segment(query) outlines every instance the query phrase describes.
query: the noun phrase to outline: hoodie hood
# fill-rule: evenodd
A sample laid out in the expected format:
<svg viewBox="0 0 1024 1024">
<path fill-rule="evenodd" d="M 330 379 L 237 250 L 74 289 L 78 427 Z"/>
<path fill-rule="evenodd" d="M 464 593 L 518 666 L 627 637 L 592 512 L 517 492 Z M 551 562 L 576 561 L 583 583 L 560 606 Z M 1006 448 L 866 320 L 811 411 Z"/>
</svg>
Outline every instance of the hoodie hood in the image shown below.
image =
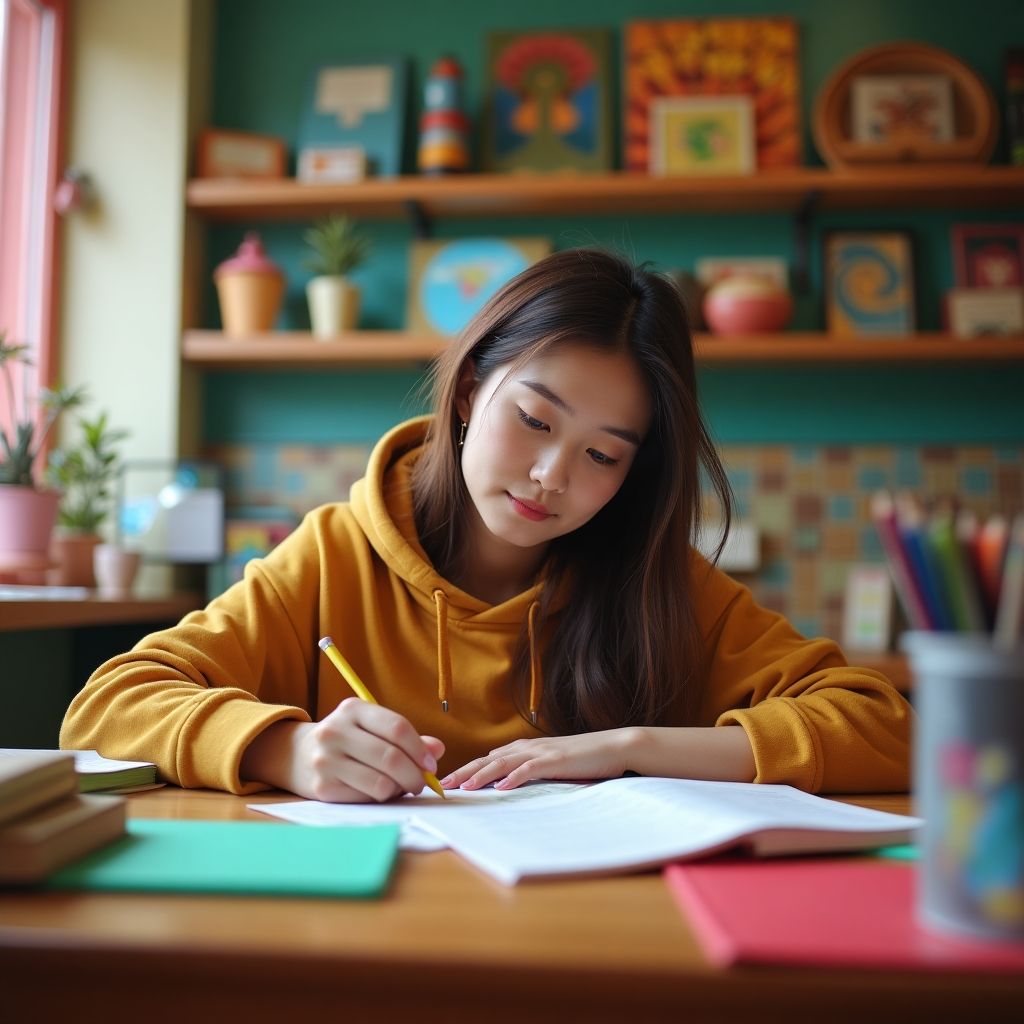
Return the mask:
<svg viewBox="0 0 1024 1024">
<path fill-rule="evenodd" d="M 373 449 L 365 477 L 354 484 L 350 494 L 350 509 L 370 544 L 387 567 L 394 581 L 400 581 L 415 602 L 437 617 L 438 697 L 447 712 L 453 688 L 449 647 L 452 630 L 527 630 L 531 663 L 530 716 L 536 724 L 541 697 L 540 642 L 537 633 L 542 582 L 500 604 L 494 606 L 456 587 L 434 568 L 420 542 L 415 523 L 412 488 L 412 471 L 421 453 L 432 417 L 424 416 L 400 424 L 384 435 Z"/>
</svg>

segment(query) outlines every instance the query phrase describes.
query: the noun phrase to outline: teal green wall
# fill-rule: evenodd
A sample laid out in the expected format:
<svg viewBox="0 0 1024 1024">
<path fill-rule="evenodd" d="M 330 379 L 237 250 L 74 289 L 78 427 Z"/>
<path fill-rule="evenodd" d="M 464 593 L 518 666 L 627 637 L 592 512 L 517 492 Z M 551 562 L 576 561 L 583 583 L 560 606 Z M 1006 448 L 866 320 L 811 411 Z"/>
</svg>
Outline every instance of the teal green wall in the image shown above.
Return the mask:
<svg viewBox="0 0 1024 1024">
<path fill-rule="evenodd" d="M 408 57 L 412 73 L 405 165 L 411 171 L 423 76 L 436 57 L 448 51 L 460 57 L 466 73 L 466 111 L 478 122 L 485 32 L 494 28 L 605 26 L 620 40 L 627 7 L 616 0 L 521 0 L 513 6 L 466 0 L 383 0 L 371 5 L 322 0 L 219 0 L 215 35 L 213 122 L 221 126 L 276 134 L 294 149 L 310 68 L 325 60 L 394 53 Z M 724 442 L 1018 442 L 1024 440 L 1024 417 L 1010 409 L 1024 389 L 1024 367 L 998 365 L 975 368 L 842 367 L 708 370 L 702 373 L 703 398 L 717 437 Z M 800 23 L 806 164 L 820 164 L 808 130 L 814 97 L 835 66 L 864 46 L 906 38 L 928 42 L 956 52 L 987 80 L 1001 105 L 1004 50 L 1009 45 L 1024 45 L 1024 3 L 1018 0 L 864 0 L 830 3 L 808 0 L 749 0 L 742 2 L 640 0 L 628 5 L 629 17 L 791 15 Z M 416 378 L 408 372 L 327 372 L 318 373 L 250 374 L 219 373 L 205 375 L 204 436 L 209 441 L 369 441 L 396 420 L 423 407 L 409 396 Z M 699 256 L 774 255 L 793 263 L 792 224 L 785 215 L 647 217 L 612 214 L 602 216 L 438 222 L 434 235 L 451 239 L 479 234 L 545 235 L 558 249 L 584 244 L 609 245 L 663 268 L 690 267 Z M 915 237 L 920 329 L 939 330 L 940 295 L 953 283 L 948 230 L 958 220 L 1024 220 L 1024 211 L 946 209 L 939 211 L 861 211 L 816 217 L 812 236 L 810 292 L 797 298 L 795 329 L 818 329 L 822 322 L 819 263 L 821 233 L 831 227 L 907 227 Z M 406 223 L 368 222 L 362 226 L 373 242 L 372 260 L 356 275 L 364 289 L 362 327 L 395 329 L 403 326 L 410 227 Z M 301 225 L 257 224 L 272 255 L 289 273 L 289 291 L 278 327 L 304 330 L 308 325 L 303 288 Z M 235 250 L 242 230 L 238 225 L 210 229 L 210 268 Z M 206 323 L 218 323 L 212 286 L 207 288 Z M 1006 159 L 1001 144 L 994 159 Z"/>
</svg>

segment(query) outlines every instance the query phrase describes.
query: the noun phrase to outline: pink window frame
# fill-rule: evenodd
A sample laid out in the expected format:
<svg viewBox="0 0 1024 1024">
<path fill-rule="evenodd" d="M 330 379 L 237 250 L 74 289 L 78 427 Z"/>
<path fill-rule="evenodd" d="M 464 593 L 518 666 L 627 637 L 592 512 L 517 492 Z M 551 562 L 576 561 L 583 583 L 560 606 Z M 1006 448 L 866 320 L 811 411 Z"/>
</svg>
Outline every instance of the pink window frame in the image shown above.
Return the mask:
<svg viewBox="0 0 1024 1024">
<path fill-rule="evenodd" d="M 4 20 L 3 53 L 0 57 L 0 295 L 0 326 L 7 330 L 8 340 L 29 345 L 34 363 L 21 387 L 33 392 L 40 386 L 53 386 L 58 375 L 57 319 L 59 239 L 53 199 L 63 164 L 63 133 L 67 0 L 0 0 Z M 12 413 L 2 404 L 0 413 L 5 419 Z"/>
</svg>

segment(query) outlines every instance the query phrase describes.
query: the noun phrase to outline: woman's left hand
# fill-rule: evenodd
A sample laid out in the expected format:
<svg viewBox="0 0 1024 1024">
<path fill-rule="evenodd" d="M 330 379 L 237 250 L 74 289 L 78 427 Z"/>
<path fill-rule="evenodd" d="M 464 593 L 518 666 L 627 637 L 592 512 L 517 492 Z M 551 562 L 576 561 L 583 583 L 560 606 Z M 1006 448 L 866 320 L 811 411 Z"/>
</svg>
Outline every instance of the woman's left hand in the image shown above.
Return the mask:
<svg viewBox="0 0 1024 1024">
<path fill-rule="evenodd" d="M 466 764 L 440 781 L 445 789 L 475 790 L 492 783 L 497 790 L 510 790 L 532 780 L 588 780 L 618 777 L 628 769 L 627 754 L 635 735 L 634 730 L 624 728 L 585 734 L 520 740 L 496 749 Z"/>
</svg>

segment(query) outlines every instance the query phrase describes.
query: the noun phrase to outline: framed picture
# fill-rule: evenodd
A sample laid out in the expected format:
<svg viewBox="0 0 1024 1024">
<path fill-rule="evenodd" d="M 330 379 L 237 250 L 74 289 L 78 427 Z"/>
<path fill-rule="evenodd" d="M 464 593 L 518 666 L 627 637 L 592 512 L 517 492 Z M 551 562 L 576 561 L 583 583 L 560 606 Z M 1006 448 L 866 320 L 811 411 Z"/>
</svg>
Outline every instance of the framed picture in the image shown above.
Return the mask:
<svg viewBox="0 0 1024 1024">
<path fill-rule="evenodd" d="M 1012 47 L 1005 52 L 1004 93 L 1004 122 L 1006 126 L 1009 163 L 1014 166 L 1024 166 L 1024 89 L 1021 85 L 1024 81 L 1024 47 Z"/>
<path fill-rule="evenodd" d="M 854 141 L 864 143 L 907 142 L 952 142 L 955 136 L 952 82 L 948 76 L 932 74 L 911 74 L 907 75 L 865 75 L 854 78 L 850 85 L 851 133 Z"/>
<path fill-rule="evenodd" d="M 296 170 L 296 176 L 298 180 L 309 183 L 348 183 L 360 181 L 366 178 L 367 166 L 366 155 L 361 146 L 345 146 L 319 148 L 309 147 L 303 148 L 300 152 Z"/>
<path fill-rule="evenodd" d="M 915 329 L 915 298 L 912 242 L 910 234 L 904 231 L 861 232 L 857 231 L 832 231 L 826 233 L 823 248 L 823 273 L 827 331 L 842 337 L 911 334 Z"/>
<path fill-rule="evenodd" d="M 497 32 L 488 34 L 487 84 L 482 161 L 485 170 L 504 172 L 522 170 L 547 171 L 578 170 L 586 171 L 609 170 L 612 165 L 612 135 L 610 89 L 611 67 L 611 33 L 602 29 L 575 29 L 560 31 L 526 32 Z"/>
<path fill-rule="evenodd" d="M 402 151 L 407 83 L 407 72 L 405 59 L 396 57 L 372 61 L 339 61 L 315 68 L 311 74 L 306 103 L 299 129 L 299 164 L 303 161 L 302 151 L 359 147 L 365 152 L 368 174 L 375 176 L 395 176 L 401 173 Z"/>
<path fill-rule="evenodd" d="M 789 289 L 788 269 L 786 261 L 782 258 L 768 257 L 699 258 L 695 265 L 697 279 L 701 285 L 707 287 L 726 277 L 738 274 L 754 274 L 767 278 L 782 289 Z"/>
<path fill-rule="evenodd" d="M 245 566 L 251 559 L 264 557 L 298 525 L 299 517 L 288 509 L 274 506 L 234 506 L 228 510 L 224 528 L 225 537 L 224 558 L 208 570 L 208 597 L 213 598 L 243 578 Z"/>
<path fill-rule="evenodd" d="M 274 137 L 244 132 L 214 128 L 206 128 L 200 132 L 197 152 L 196 173 L 199 178 L 249 178 L 272 179 L 286 177 L 286 147 L 282 140 Z"/>
<path fill-rule="evenodd" d="M 803 158 L 799 80 L 798 26 L 794 18 L 772 18 L 736 18 L 680 19 L 627 22 L 624 34 L 624 97 L 623 110 L 624 164 L 627 170 L 647 172 L 651 164 L 653 104 L 667 97 L 749 96 L 754 108 L 756 167 L 798 166 Z"/>
<path fill-rule="evenodd" d="M 954 288 L 946 294 L 946 316 L 950 332 L 957 337 L 968 337 L 1024 334 L 1024 286 L 1011 287 L 973 288 Z"/>
<path fill-rule="evenodd" d="M 407 328 L 412 331 L 452 336 L 457 334 L 503 284 L 551 251 L 550 241 L 539 238 L 472 238 L 451 241 L 417 240 L 411 244 L 407 318 Z"/>
<path fill-rule="evenodd" d="M 883 652 L 889 650 L 894 624 L 894 590 L 889 570 L 885 565 L 865 564 L 850 565 L 847 576 L 844 595 L 841 643 L 844 649 L 862 652 Z"/>
<path fill-rule="evenodd" d="M 964 288 L 1000 288 L 1024 285 L 1024 223 L 1018 224 L 961 224 L 952 226 L 951 236 L 954 264 L 954 278 L 957 286 Z"/>
<path fill-rule="evenodd" d="M 703 97 L 660 98 L 651 102 L 651 140 L 649 156 L 649 170 L 652 175 L 662 176 L 751 174 L 756 168 L 753 103 L 749 96 Z"/>
</svg>

